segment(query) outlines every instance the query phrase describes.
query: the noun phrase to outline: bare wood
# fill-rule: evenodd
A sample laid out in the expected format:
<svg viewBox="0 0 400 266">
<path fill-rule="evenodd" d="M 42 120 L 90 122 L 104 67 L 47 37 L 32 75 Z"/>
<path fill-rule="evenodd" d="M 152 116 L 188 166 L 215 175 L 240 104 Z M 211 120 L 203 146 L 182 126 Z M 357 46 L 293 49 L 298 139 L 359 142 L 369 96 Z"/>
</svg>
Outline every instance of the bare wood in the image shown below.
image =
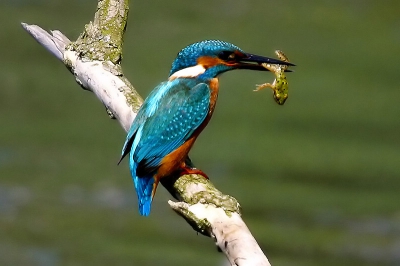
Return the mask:
<svg viewBox="0 0 400 266">
<path fill-rule="evenodd" d="M 128 0 L 99 0 L 94 22 L 87 24 L 84 31 L 75 42 L 71 42 L 68 38 L 59 31 L 47 32 L 38 26 L 22 23 L 23 28 L 32 35 L 34 39 L 65 64 L 81 87 L 94 93 L 105 106 L 110 117 L 118 120 L 124 130 L 128 131 L 143 100 L 123 74 L 121 66 L 123 36 L 125 31 L 128 12 Z M 210 181 L 201 176 L 195 175 L 186 175 L 179 177 L 163 178 L 162 184 L 179 202 L 168 202 L 172 209 L 185 219 L 197 232 L 213 238 L 219 250 L 225 253 L 231 265 L 245 266 L 263 265 L 270 266 L 269 261 L 262 251 L 241 217 L 240 206 L 236 199 L 217 190 Z"/>
</svg>

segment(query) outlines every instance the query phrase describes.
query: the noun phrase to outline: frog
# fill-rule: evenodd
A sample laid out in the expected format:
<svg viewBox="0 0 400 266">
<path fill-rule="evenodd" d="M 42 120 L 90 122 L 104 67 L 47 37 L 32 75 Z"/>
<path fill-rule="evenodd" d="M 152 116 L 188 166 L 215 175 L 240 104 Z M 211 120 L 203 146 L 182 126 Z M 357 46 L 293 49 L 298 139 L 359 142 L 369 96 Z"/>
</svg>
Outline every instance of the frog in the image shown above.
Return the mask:
<svg viewBox="0 0 400 266">
<path fill-rule="evenodd" d="M 273 97 L 276 103 L 283 105 L 288 97 L 288 82 L 284 72 L 288 69 L 288 65 L 271 64 L 263 63 L 262 66 L 275 74 L 275 79 L 272 84 L 270 83 L 266 83 L 259 85 L 255 85 L 258 87 L 253 91 L 258 91 L 267 88 L 271 88 L 273 91 Z M 289 60 L 285 54 L 280 50 L 276 50 L 275 53 L 279 59 L 285 62 L 289 62 Z"/>
</svg>

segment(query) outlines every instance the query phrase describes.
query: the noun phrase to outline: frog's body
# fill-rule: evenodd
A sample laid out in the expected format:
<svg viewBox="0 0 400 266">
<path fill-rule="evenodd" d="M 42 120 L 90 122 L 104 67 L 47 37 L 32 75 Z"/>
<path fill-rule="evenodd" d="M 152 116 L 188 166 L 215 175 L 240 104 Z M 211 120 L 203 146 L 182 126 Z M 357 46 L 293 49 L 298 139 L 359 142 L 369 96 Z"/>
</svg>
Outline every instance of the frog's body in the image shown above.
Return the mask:
<svg viewBox="0 0 400 266">
<path fill-rule="evenodd" d="M 275 79 L 272 84 L 268 83 L 260 84 L 262 85 L 257 85 L 256 91 L 258 91 L 268 87 L 273 90 L 273 95 L 274 99 L 279 105 L 283 105 L 288 97 L 288 84 L 287 79 L 285 75 L 285 71 L 289 67 L 286 65 L 281 65 L 269 64 L 263 63 L 262 65 L 267 69 L 275 74 Z M 289 62 L 289 61 L 285 54 L 279 50 L 274 51 L 282 61 Z"/>
</svg>

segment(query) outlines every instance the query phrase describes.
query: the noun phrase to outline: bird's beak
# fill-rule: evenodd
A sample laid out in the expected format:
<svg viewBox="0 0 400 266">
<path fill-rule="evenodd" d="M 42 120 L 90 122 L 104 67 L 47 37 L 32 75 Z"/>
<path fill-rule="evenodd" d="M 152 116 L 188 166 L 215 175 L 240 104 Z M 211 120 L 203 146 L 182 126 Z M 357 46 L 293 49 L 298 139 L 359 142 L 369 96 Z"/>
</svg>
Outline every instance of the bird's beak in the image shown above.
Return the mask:
<svg viewBox="0 0 400 266">
<path fill-rule="evenodd" d="M 243 57 L 241 57 L 238 63 L 237 67 L 240 69 L 247 69 L 254 70 L 267 71 L 269 70 L 265 68 L 260 64 L 264 63 L 269 64 L 277 64 L 282 65 L 295 66 L 295 64 L 294 64 L 276 59 L 271 58 L 252 54 L 248 53 L 245 53 Z M 285 70 L 286 72 L 290 72 L 290 70 Z"/>
</svg>

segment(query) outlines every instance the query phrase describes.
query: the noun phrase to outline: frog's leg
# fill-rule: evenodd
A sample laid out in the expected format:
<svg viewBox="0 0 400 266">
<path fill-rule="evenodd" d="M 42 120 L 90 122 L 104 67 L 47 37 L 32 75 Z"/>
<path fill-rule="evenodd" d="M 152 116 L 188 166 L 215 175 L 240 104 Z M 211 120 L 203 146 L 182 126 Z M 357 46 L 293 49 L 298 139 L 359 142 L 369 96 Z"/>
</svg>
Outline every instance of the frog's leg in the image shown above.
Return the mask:
<svg viewBox="0 0 400 266">
<path fill-rule="evenodd" d="M 255 90 L 252 91 L 259 91 L 265 88 L 269 88 L 268 87 L 274 90 L 274 88 L 273 84 L 268 83 L 265 83 L 260 85 L 255 85 L 257 86 Z"/>
</svg>

